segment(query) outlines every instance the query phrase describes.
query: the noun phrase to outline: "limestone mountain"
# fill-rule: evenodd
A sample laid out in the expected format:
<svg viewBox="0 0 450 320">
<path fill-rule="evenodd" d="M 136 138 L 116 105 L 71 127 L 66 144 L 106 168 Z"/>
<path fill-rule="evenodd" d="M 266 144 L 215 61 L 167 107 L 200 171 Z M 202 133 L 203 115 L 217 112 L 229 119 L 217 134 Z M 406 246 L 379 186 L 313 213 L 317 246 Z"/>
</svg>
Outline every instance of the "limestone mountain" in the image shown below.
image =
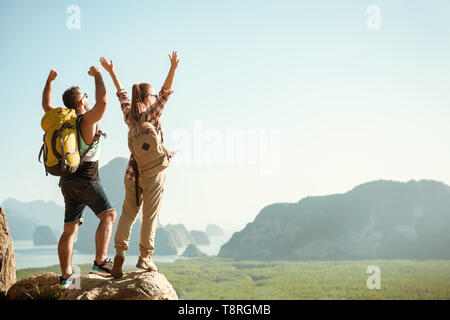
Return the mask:
<svg viewBox="0 0 450 320">
<path fill-rule="evenodd" d="M 154 254 L 157 255 L 177 255 L 178 253 L 178 249 L 177 244 L 171 232 L 164 227 L 163 226 L 159 226 L 156 230 L 155 239 L 155 249 Z M 134 244 L 137 246 L 138 244 L 139 243 Z"/>
<path fill-rule="evenodd" d="M 179 248 L 185 247 L 192 243 L 193 241 L 189 232 L 184 225 L 180 224 L 169 224 L 165 226 L 168 231 L 172 234 L 174 239 L 176 243 Z"/>
<path fill-rule="evenodd" d="M 188 257 L 192 258 L 199 257 L 203 257 L 207 255 L 201 251 L 196 245 L 192 244 L 190 244 L 181 255 L 183 257 Z"/>
<path fill-rule="evenodd" d="M 27 202 L 23 202 L 14 198 L 8 198 L 2 202 L 2 207 L 8 209 L 8 212 L 12 211 L 12 217 L 17 216 L 12 221 L 13 235 L 18 234 L 23 234 L 24 230 L 19 231 L 19 229 L 26 228 L 30 228 L 30 223 L 35 225 L 46 225 L 62 233 L 64 220 L 64 208 L 58 205 L 53 201 L 45 201 L 39 200 Z M 34 228 L 33 226 L 31 233 L 27 239 L 32 239 Z M 17 224 L 21 228 L 16 228 L 16 222 Z M 16 220 L 20 218 L 20 221 Z"/>
<path fill-rule="evenodd" d="M 296 203 L 278 203 L 269 205 L 262 209 L 253 222 L 248 224 L 242 231 L 235 233 L 229 241 L 220 248 L 219 256 L 247 259 L 280 260 L 355 259 L 450 259 L 450 187 L 440 182 L 427 180 L 411 181 L 406 183 L 380 180 L 359 185 L 346 193 L 323 196 L 307 197 Z"/>
<path fill-rule="evenodd" d="M 13 240 L 33 240 L 33 233 L 36 227 L 37 223 L 36 219 L 34 219 L 27 217 L 18 211 L 10 208 L 4 208 L 8 213 L 8 223 L 11 235 Z"/>
<path fill-rule="evenodd" d="M 37 226 L 33 234 L 33 241 L 34 245 L 38 246 L 43 245 L 55 245 L 59 242 L 55 234 L 51 229 L 49 226 Z"/>
<path fill-rule="evenodd" d="M 208 235 L 205 232 L 201 231 L 193 230 L 189 232 L 189 233 L 192 240 L 193 244 L 198 245 L 208 245 L 210 244 L 210 240 Z"/>
<path fill-rule="evenodd" d="M 210 237 L 213 236 L 219 236 L 224 235 L 224 231 L 217 225 L 213 224 L 209 224 L 206 228 L 206 232 Z"/>
</svg>

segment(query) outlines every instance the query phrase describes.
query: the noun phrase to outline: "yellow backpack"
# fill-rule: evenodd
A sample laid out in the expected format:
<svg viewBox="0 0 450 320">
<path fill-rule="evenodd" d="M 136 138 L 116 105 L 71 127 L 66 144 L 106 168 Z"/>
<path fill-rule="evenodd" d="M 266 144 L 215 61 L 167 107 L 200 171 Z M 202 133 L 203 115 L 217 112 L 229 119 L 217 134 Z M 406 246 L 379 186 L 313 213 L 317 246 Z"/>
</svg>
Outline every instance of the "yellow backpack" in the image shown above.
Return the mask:
<svg viewBox="0 0 450 320">
<path fill-rule="evenodd" d="M 77 116 L 74 109 L 56 108 L 45 113 L 41 121 L 41 126 L 45 133 L 43 138 L 44 142 L 39 154 L 38 160 L 41 162 L 41 156 L 43 156 L 46 175 L 50 174 L 56 176 L 64 176 L 75 173 L 79 166 L 81 161 L 79 152 L 77 132 Z"/>
</svg>

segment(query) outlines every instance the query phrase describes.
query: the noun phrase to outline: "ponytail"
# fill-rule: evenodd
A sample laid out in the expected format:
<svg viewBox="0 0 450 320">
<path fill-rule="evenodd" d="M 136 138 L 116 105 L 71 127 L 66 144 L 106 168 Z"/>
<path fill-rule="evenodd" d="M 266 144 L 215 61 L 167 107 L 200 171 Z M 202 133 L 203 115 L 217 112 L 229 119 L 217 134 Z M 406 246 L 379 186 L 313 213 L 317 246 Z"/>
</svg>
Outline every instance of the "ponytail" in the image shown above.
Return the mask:
<svg viewBox="0 0 450 320">
<path fill-rule="evenodd" d="M 146 110 L 147 106 L 144 101 L 150 94 L 151 89 L 151 85 L 147 83 L 143 83 L 139 84 L 134 84 L 132 88 L 131 110 L 130 111 L 130 124 L 131 126 L 135 124 L 140 122 L 141 118 L 141 114 Z"/>
</svg>

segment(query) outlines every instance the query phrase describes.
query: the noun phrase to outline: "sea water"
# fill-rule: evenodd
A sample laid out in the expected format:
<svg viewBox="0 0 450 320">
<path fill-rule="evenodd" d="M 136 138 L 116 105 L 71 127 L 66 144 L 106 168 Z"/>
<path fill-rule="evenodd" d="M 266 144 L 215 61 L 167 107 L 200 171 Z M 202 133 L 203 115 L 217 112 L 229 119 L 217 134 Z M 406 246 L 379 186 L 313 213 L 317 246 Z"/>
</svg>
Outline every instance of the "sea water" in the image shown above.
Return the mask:
<svg viewBox="0 0 450 320">
<path fill-rule="evenodd" d="M 57 245 L 37 246 L 34 245 L 32 240 L 13 240 L 14 247 L 16 270 L 22 269 L 43 267 L 55 265 L 59 265 L 59 260 L 57 250 Z M 221 246 L 229 240 L 231 235 L 230 233 L 220 236 L 210 237 L 210 245 L 197 245 L 198 248 L 209 256 L 214 256 L 218 254 Z M 72 265 L 89 264 L 93 264 L 95 256 L 94 254 L 90 254 L 80 253 L 76 250 L 73 251 Z M 156 262 L 162 262 L 171 263 L 178 259 L 184 251 L 185 248 L 178 248 L 179 255 L 168 255 L 164 256 L 160 255 L 155 255 L 151 258 Z M 124 264 L 125 266 L 134 267 L 137 261 L 138 257 L 137 255 L 127 255 Z M 113 258 L 113 254 L 109 253 L 109 257 Z"/>
</svg>

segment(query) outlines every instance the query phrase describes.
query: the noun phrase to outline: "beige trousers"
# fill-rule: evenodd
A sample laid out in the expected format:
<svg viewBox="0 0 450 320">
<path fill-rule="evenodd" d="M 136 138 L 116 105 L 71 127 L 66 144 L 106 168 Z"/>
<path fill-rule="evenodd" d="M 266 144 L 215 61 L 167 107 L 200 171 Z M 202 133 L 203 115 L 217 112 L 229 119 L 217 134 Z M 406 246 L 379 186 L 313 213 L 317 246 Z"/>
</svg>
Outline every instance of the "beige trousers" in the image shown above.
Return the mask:
<svg viewBox="0 0 450 320">
<path fill-rule="evenodd" d="M 136 204 L 135 182 L 125 177 L 124 181 L 126 192 L 121 215 L 118 224 L 115 236 L 115 242 L 116 254 L 124 256 L 129 244 L 131 229 L 138 215 L 142 203 L 143 201 L 142 222 L 140 236 L 140 243 L 139 247 L 141 256 L 145 257 L 154 253 L 154 242 L 157 223 L 157 219 L 159 214 L 161 202 L 164 190 L 165 176 L 165 169 L 154 176 L 143 179 L 139 179 L 139 205 Z"/>
</svg>

